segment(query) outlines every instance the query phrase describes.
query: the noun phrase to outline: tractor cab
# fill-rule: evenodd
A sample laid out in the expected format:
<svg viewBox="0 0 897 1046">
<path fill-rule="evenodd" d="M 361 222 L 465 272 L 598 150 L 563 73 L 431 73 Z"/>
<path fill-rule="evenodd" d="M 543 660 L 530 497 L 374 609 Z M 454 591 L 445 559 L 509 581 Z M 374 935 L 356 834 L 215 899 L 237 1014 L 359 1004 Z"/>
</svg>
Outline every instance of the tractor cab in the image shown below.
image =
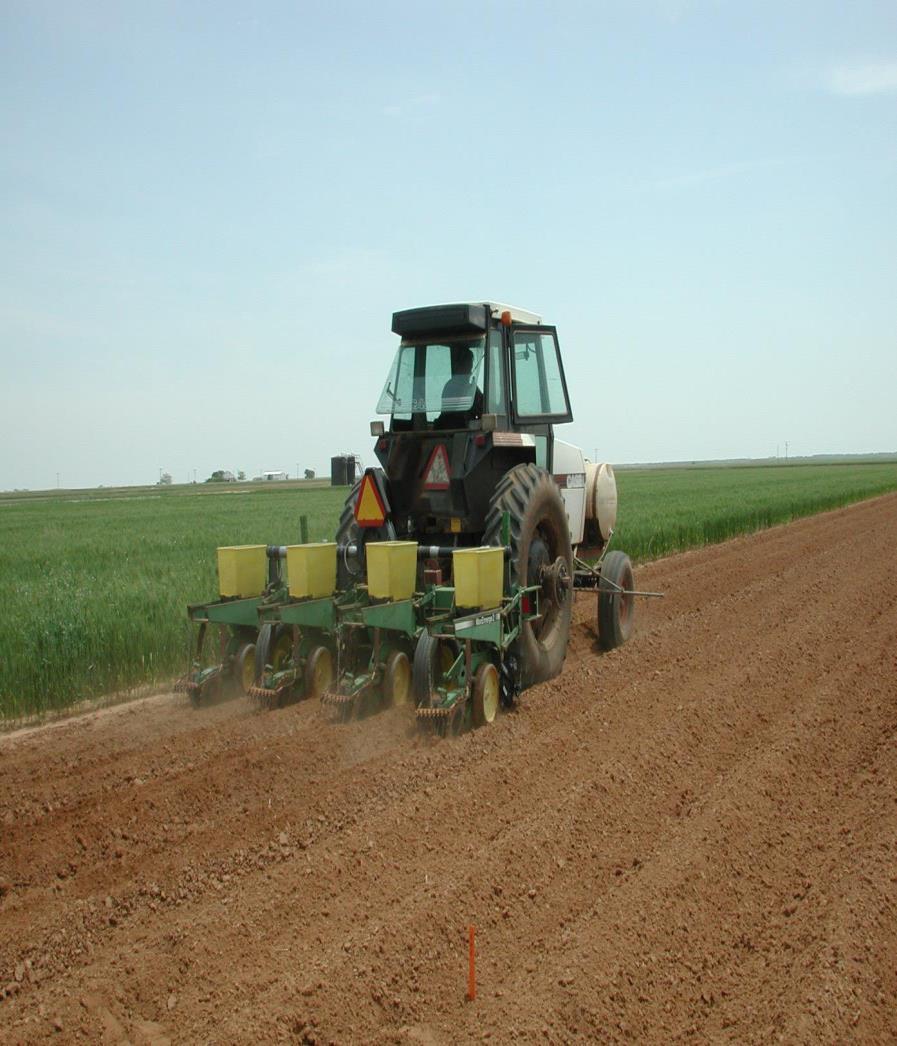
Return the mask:
<svg viewBox="0 0 897 1046">
<path fill-rule="evenodd" d="M 398 534 L 460 535 L 453 540 L 474 544 L 481 539 L 491 496 L 502 476 L 517 464 L 532 463 L 554 475 L 563 444 L 556 447 L 553 426 L 573 420 L 555 328 L 542 324 L 540 315 L 496 303 L 463 303 L 419 308 L 393 313 L 392 330 L 401 338 L 376 409 L 390 421 L 372 423 L 372 433 L 379 436 L 375 450 L 384 469 L 395 526 Z M 575 473 L 585 479 L 581 455 Z"/>
</svg>

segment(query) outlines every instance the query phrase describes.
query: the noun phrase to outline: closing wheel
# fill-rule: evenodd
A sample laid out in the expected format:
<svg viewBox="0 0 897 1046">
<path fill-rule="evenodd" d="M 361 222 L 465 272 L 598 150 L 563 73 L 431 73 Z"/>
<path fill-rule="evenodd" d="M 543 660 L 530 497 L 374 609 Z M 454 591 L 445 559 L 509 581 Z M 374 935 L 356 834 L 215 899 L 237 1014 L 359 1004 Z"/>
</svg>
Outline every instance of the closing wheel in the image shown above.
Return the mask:
<svg viewBox="0 0 897 1046">
<path fill-rule="evenodd" d="M 243 643 L 237 651 L 234 661 L 234 677 L 243 694 L 248 694 L 250 687 L 254 684 L 256 667 L 256 645 L 252 643 Z"/>
<path fill-rule="evenodd" d="M 388 705 L 403 706 L 411 704 L 412 676 L 411 663 L 406 653 L 399 651 L 393 651 L 387 658 L 384 670 L 383 688 L 385 701 Z"/>
<path fill-rule="evenodd" d="M 611 650 L 625 642 L 631 634 L 634 617 L 634 597 L 631 593 L 634 587 L 632 567 L 628 556 L 620 551 L 611 551 L 606 557 L 601 566 L 597 612 L 599 641 L 603 650 Z"/>
<path fill-rule="evenodd" d="M 309 698 L 320 699 L 324 692 L 330 688 L 334 677 L 332 656 L 329 649 L 319 645 L 311 649 L 306 662 L 304 673 L 304 697 Z"/>
<path fill-rule="evenodd" d="M 497 714 L 499 705 L 499 674 L 495 666 L 491 663 L 485 663 L 475 672 L 473 690 L 473 718 L 475 727 L 479 727 L 493 722 Z"/>
<path fill-rule="evenodd" d="M 431 707 L 437 687 L 444 682 L 445 675 L 451 667 L 458 655 L 458 646 L 454 641 L 439 637 L 435 637 L 424 631 L 420 635 L 415 651 L 412 672 L 412 689 L 415 705 L 424 708 Z"/>
<path fill-rule="evenodd" d="M 501 479 L 490 501 L 483 543 L 489 545 L 502 545 L 501 529 L 503 512 L 509 513 L 511 554 L 508 563 L 508 586 L 540 586 L 540 617 L 525 622 L 515 649 L 520 665 L 521 689 L 552 678 L 560 673 L 567 650 L 573 601 L 570 597 L 568 581 L 573 575 L 573 561 L 567 516 L 560 490 L 546 471 L 533 464 L 522 464 L 511 469 Z"/>
</svg>

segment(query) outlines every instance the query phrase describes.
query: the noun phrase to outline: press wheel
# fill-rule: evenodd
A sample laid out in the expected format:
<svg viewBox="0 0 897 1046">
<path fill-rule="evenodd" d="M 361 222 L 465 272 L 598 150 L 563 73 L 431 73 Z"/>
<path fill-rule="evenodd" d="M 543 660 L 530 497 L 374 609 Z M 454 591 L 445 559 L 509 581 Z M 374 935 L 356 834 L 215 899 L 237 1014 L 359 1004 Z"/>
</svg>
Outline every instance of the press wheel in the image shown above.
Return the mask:
<svg viewBox="0 0 897 1046">
<path fill-rule="evenodd" d="M 239 648 L 234 659 L 234 677 L 241 691 L 245 695 L 254 684 L 256 669 L 256 647 L 254 643 L 244 643 Z"/>
<path fill-rule="evenodd" d="M 492 723 L 497 715 L 500 701 L 500 694 L 499 673 L 493 663 L 487 662 L 479 667 L 474 676 L 473 691 L 473 720 L 476 727 Z"/>
<path fill-rule="evenodd" d="M 334 676 L 332 656 L 330 650 L 323 646 L 315 646 L 310 652 L 307 659 L 304 672 L 304 696 L 308 698 L 320 699 L 324 692 L 332 686 Z"/>
<path fill-rule="evenodd" d="M 411 704 L 412 700 L 412 670 L 410 661 L 406 653 L 402 651 L 393 651 L 387 659 L 384 670 L 384 677 L 383 688 L 385 701 L 388 705 L 403 706 Z"/>
</svg>

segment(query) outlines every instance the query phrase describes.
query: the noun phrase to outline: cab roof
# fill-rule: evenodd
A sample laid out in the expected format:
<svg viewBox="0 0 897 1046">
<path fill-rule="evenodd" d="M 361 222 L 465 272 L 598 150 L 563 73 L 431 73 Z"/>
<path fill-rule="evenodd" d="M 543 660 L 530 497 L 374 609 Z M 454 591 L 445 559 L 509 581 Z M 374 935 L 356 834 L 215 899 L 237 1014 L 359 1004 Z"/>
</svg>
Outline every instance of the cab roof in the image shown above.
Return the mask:
<svg viewBox="0 0 897 1046">
<path fill-rule="evenodd" d="M 510 313 L 511 322 L 528 325 L 541 325 L 541 317 L 535 313 L 516 307 L 494 302 L 470 302 L 429 306 L 395 312 L 392 318 L 392 331 L 404 337 L 413 337 L 431 333 L 446 334 L 476 334 L 487 330 L 499 322 L 504 311 Z"/>
</svg>

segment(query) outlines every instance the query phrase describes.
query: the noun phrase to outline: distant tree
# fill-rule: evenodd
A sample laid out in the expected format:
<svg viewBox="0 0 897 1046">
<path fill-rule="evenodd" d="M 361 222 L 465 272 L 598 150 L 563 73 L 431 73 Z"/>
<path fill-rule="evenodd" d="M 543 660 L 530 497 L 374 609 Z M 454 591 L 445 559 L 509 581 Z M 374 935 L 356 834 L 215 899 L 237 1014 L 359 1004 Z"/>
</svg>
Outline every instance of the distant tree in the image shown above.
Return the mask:
<svg viewBox="0 0 897 1046">
<path fill-rule="evenodd" d="M 241 482 L 246 480 L 246 476 L 245 471 L 239 469 L 237 476 L 237 480 Z"/>
<path fill-rule="evenodd" d="M 172 478 L 171 473 L 163 472 L 160 477 L 158 485 L 172 485 Z"/>
<path fill-rule="evenodd" d="M 304 469 L 304 476 L 306 480 L 315 479 L 315 471 L 311 469 Z"/>
<path fill-rule="evenodd" d="M 215 470 L 211 475 L 205 482 L 225 482 L 225 470 Z"/>
</svg>

